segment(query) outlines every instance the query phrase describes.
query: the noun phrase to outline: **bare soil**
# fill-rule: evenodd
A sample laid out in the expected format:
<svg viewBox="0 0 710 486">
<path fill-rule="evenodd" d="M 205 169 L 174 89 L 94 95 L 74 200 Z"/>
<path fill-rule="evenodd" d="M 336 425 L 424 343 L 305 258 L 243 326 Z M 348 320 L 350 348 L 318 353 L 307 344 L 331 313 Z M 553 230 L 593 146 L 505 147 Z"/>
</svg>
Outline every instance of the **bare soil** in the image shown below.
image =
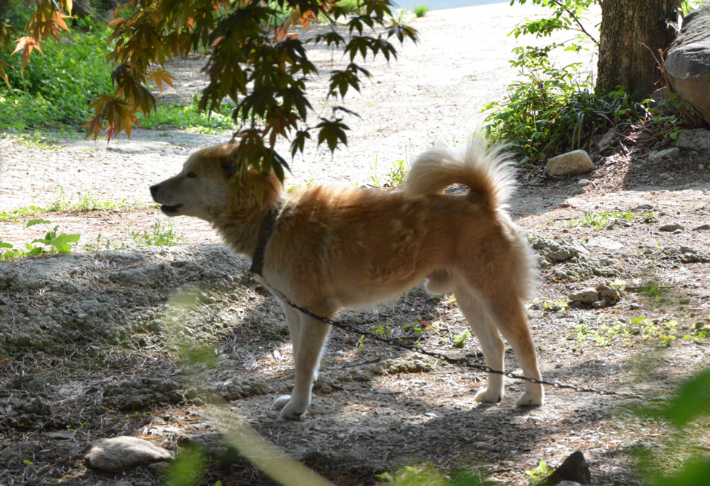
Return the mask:
<svg viewBox="0 0 710 486">
<path fill-rule="evenodd" d="M 158 485 L 161 474 L 144 467 L 113 474 L 89 470 L 83 459 L 87 445 L 94 439 L 123 435 L 139 436 L 176 452 L 203 434 L 221 433 L 234 443 L 230 427 L 245 423 L 276 448 L 339 485 L 377 485 L 407 467 L 446 475 L 462 469 L 498 484 L 529 484 L 526 473 L 543 461 L 554 467 L 575 450 L 584 452 L 596 483 L 643 484 L 632 450 L 642 447 L 654 454 L 659 471 L 675 470 L 691 455 L 710 451 L 707 417 L 685 429 L 681 447 L 669 445 L 673 432 L 667 424 L 637 411 L 640 400 L 548 388 L 545 407 L 518 410 L 513 404 L 522 385 L 508 379 L 508 393 L 499 405 L 479 405 L 472 401 L 483 375 L 333 330 L 309 414 L 299 421 L 282 421 L 269 404 L 292 386 L 291 347 L 279 305 L 247 274 L 248 261 L 227 254 L 208 225 L 192 220 L 160 220 L 156 208 L 148 206 L 147 186 L 177 172 L 190 151 L 229 139 L 167 130 L 138 131 L 132 140 L 99 143 L 60 139 L 54 147 L 38 147 L 10 138 L 0 139 L 0 210 L 56 203 L 59 188 L 76 202 L 89 191 L 103 200 L 128 200 L 116 210 L 43 212 L 0 223 L 0 240 L 18 245 L 44 235 L 45 227 L 24 228 L 29 218 L 44 217 L 65 232 L 82 234 L 77 253 L 0 263 L 0 455 L 23 442 L 37 441 L 41 447 L 29 455 L 12 456 L 0 471 L 0 484 Z M 622 151 L 594 153 L 595 169 L 584 186 L 576 178 L 553 179 L 532 168 L 519 171 L 520 185 L 509 211 L 541 250 L 541 275 L 537 298 L 528 306 L 544 379 L 659 398 L 668 397 L 682 380 L 710 365 L 710 287 L 706 277 L 710 269 L 710 153 L 688 149 L 654 163 L 648 154 L 667 146 L 635 133 L 617 137 Z M 532 8 L 497 5 L 431 12 L 413 24 L 421 32 L 421 43 L 405 47 L 396 63 L 373 62 L 373 78 L 348 105 L 363 117 L 350 120 L 349 147 L 332 156 L 314 145 L 294 161 L 291 183 L 373 183 L 373 178 L 386 180 L 392 161 L 409 160 L 434 141 L 462 144 L 484 119 L 479 110 L 485 103 L 501 97 L 514 74 L 507 64 L 514 41 L 505 36 L 516 22 L 540 13 Z M 396 301 L 369 310 L 343 312 L 339 318 L 358 326 L 482 364 L 475 337 L 458 347 L 466 323 L 450 296 L 430 296 L 417 287 Z M 241 453 L 226 457 L 211 450 L 201 484 L 248 485 L 275 484 L 247 460 L 249 446 L 236 441 Z M 620 288 L 620 301 L 596 306 L 570 303 L 569 294 L 604 283 Z M 188 98 L 205 82 L 198 76 L 200 58 L 178 63 L 179 93 Z M 152 236 L 156 223 L 163 232 L 169 223 L 184 247 L 135 248 L 146 231 Z M 568 260 L 554 259 L 545 249 L 546 241 L 582 250 Z M 338 53 L 315 53 L 323 70 L 340 62 Z M 315 78 L 311 86 L 315 106 L 324 101 L 324 80 Z M 584 224 L 591 215 L 612 214 L 601 230 Z M 516 370 L 516 356 L 507 352 L 507 369 Z"/>
</svg>

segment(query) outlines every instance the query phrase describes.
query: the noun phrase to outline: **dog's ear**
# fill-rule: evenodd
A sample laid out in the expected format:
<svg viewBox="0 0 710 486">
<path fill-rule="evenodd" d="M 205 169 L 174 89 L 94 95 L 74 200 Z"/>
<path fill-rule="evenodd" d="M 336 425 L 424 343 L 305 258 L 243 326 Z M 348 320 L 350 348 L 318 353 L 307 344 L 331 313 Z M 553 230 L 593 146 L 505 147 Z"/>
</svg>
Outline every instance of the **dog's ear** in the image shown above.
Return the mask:
<svg viewBox="0 0 710 486">
<path fill-rule="evenodd" d="M 235 174 L 237 171 L 237 166 L 236 161 L 232 160 L 227 160 L 229 161 L 223 161 L 221 165 L 222 168 L 224 172 L 227 176 L 231 176 Z"/>
<path fill-rule="evenodd" d="M 235 141 L 231 141 L 223 146 L 224 150 L 222 161 L 221 165 L 223 170 L 226 175 L 230 176 L 234 175 L 238 171 L 237 167 L 238 151 L 239 144 Z"/>
</svg>

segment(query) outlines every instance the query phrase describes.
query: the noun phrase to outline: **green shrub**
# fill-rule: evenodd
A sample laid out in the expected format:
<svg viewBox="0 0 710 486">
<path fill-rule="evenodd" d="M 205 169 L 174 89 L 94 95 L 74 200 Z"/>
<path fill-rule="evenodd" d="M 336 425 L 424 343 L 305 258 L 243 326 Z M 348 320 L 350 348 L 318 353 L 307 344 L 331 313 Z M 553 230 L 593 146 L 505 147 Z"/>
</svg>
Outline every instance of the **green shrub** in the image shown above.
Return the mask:
<svg viewBox="0 0 710 486">
<path fill-rule="evenodd" d="M 20 55 L 10 56 L 12 46 L 8 46 L 0 56 L 12 65 L 6 69 L 10 82 L 9 89 L 3 82 L 0 86 L 0 129 L 9 129 L 20 131 L 35 127 L 51 127 L 81 124 L 89 118 L 89 106 L 97 94 L 112 91 L 110 76 L 112 68 L 105 61 L 107 30 L 95 26 L 86 33 L 75 33 L 70 37 L 62 37 L 60 43 L 50 41 L 42 44 L 43 55 L 38 52 L 33 53 L 31 61 L 22 69 Z M 84 21 L 85 27 L 93 25 Z"/>
<path fill-rule="evenodd" d="M 553 46 L 517 48 L 513 51 L 519 56 L 512 64 L 519 69 L 518 74 L 524 79 L 512 83 L 508 89 L 509 93 L 503 100 L 490 103 L 484 107 L 484 111 L 492 111 L 485 120 L 485 129 L 489 137 L 494 141 L 507 144 L 509 150 L 521 155 L 521 163 L 533 163 L 564 151 L 582 148 L 597 134 L 602 134 L 610 128 L 641 120 L 647 112 L 647 103 L 634 102 L 622 89 L 602 96 L 593 93 L 589 79 L 582 79 L 577 75 L 580 64 L 571 64 L 560 69 L 553 65 L 548 56 Z"/>
<path fill-rule="evenodd" d="M 418 17 L 423 17 L 429 12 L 430 8 L 428 5 L 418 5 L 414 7 L 414 12 L 417 18 Z"/>
</svg>

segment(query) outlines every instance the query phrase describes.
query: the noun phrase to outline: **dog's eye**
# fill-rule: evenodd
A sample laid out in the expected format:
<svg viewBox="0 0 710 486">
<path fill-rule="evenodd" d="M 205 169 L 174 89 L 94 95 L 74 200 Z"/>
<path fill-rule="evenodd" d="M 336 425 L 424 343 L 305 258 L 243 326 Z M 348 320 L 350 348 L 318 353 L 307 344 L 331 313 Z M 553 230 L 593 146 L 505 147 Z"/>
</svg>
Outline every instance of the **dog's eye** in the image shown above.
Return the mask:
<svg viewBox="0 0 710 486">
<path fill-rule="evenodd" d="M 196 178 L 197 176 L 194 172 L 190 172 L 185 176 L 188 178 Z"/>
</svg>

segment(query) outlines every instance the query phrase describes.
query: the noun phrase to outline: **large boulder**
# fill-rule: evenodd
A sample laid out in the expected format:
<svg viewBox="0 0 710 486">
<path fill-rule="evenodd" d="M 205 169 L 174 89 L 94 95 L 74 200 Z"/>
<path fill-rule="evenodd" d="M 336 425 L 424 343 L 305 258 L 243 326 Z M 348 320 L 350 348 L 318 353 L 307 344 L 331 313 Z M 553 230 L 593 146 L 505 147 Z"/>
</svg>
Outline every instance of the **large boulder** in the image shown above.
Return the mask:
<svg viewBox="0 0 710 486">
<path fill-rule="evenodd" d="M 665 63 L 665 68 L 672 88 L 680 97 L 691 105 L 710 123 L 710 3 L 707 3 L 685 17 L 681 30 L 676 39 L 670 48 Z"/>
</svg>

